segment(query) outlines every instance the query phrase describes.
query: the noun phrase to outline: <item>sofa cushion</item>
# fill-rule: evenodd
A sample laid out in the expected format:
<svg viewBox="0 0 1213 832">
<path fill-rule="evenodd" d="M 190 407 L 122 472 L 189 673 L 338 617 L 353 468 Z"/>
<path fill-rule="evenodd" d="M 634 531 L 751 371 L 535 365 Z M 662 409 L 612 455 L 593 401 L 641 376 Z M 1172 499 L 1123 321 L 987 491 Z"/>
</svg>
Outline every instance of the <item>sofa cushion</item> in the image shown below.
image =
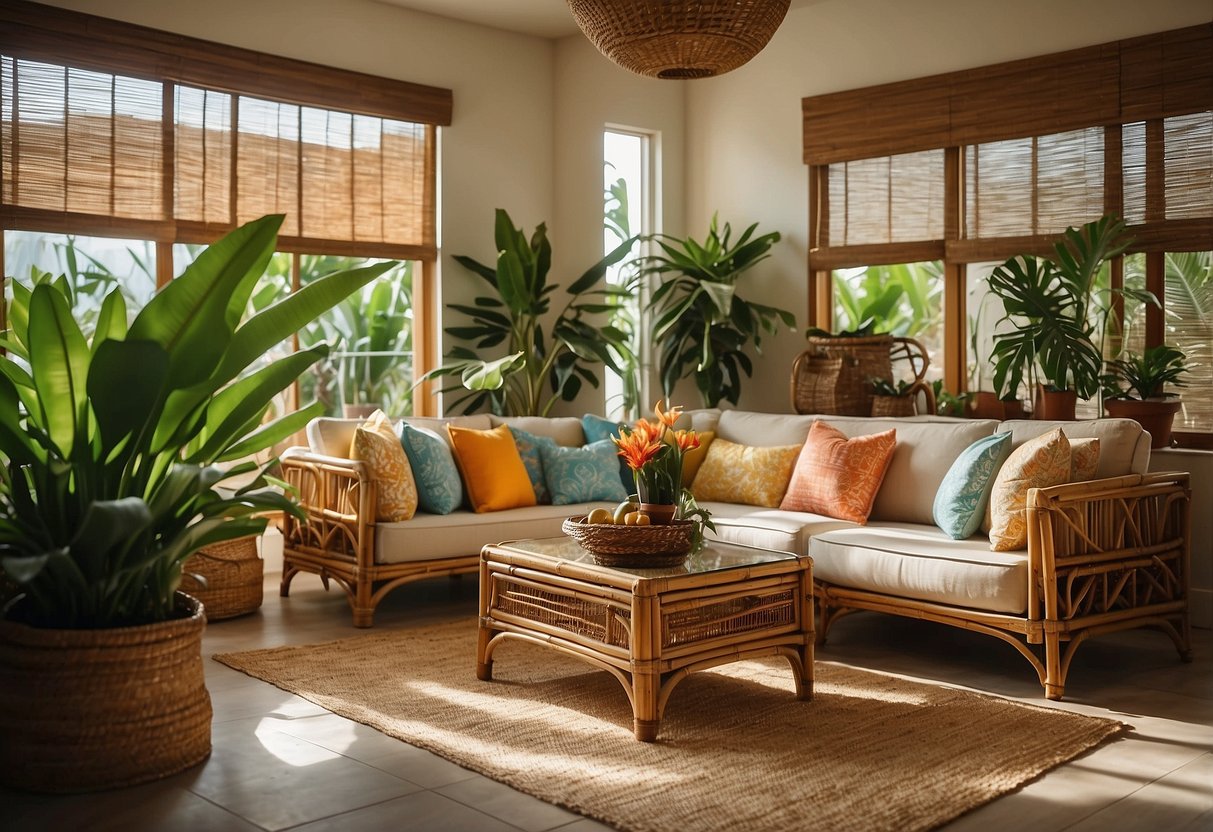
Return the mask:
<svg viewBox="0 0 1213 832">
<path fill-rule="evenodd" d="M 418 506 L 418 496 L 411 468 L 391 420 L 380 410 L 376 410 L 364 423 L 356 428 L 349 452 L 349 459 L 363 461 L 376 486 L 376 521 L 403 521 L 412 517 Z"/>
<path fill-rule="evenodd" d="M 892 429 L 875 434 L 848 438 L 840 430 L 817 420 L 812 426 L 798 458 L 786 493 L 780 505 L 781 509 L 814 513 L 862 524 L 866 523 L 896 445 L 896 430 Z"/>
<path fill-rule="evenodd" d="M 509 426 L 503 425 L 484 431 L 447 425 L 447 429 L 456 460 L 471 507 L 476 512 L 490 512 L 535 505 L 537 500 L 526 469 L 516 446 Z"/>
<path fill-rule="evenodd" d="M 575 417 L 542 417 L 538 416 L 504 417 L 494 415 L 489 417 L 493 427 L 505 425 L 525 431 L 535 436 L 552 438 L 559 445 L 567 447 L 578 447 L 586 443 L 587 439 L 580 420 Z"/>
<path fill-rule="evenodd" d="M 540 446 L 554 446 L 558 443 L 550 437 L 535 435 L 510 425 L 510 430 L 536 496 L 536 502 L 540 504 L 550 504 L 551 498 L 544 476 Z"/>
<path fill-rule="evenodd" d="M 348 458 L 356 428 L 364 421 L 360 419 L 352 419 L 321 417 L 309 421 L 306 427 L 306 432 L 309 448 L 315 453 L 338 458 Z"/>
<path fill-rule="evenodd" d="M 561 535 L 561 524 L 566 517 L 585 514 L 604 503 L 556 506 L 546 505 L 512 509 L 506 512 L 478 514 L 463 509 L 442 517 L 420 512 L 407 522 L 377 524 L 375 531 L 375 555 L 377 563 L 403 563 L 451 557 L 477 556 L 485 544 L 528 538 L 556 537 Z"/>
<path fill-rule="evenodd" d="M 1062 429 L 1068 439 L 1097 438 L 1101 440 L 1096 476 L 1099 479 L 1130 474 L 1145 474 L 1148 469 L 1150 454 L 1150 437 L 1136 421 L 1130 419 L 1102 418 L 1101 419 L 1066 422 L 1027 420 L 1009 420 L 1001 423 L 997 430 L 1011 433 L 1013 447 L 1018 447 L 1029 440 L 1058 427 Z"/>
<path fill-rule="evenodd" d="M 997 433 L 977 440 L 959 455 L 949 469 L 935 496 L 932 513 L 936 524 L 952 539 L 964 539 L 973 535 L 979 528 L 984 518 L 991 490 L 999 470 L 1011 453 L 1011 438 L 1009 434 Z"/>
<path fill-rule="evenodd" d="M 1070 482 L 1080 482 L 1095 479 L 1097 475 L 1101 444 L 1098 438 L 1071 439 L 1071 463 Z"/>
<path fill-rule="evenodd" d="M 802 446 L 814 421 L 819 417 L 792 414 L 765 413 L 735 410 L 724 410 L 719 413 L 718 420 L 714 428 L 717 438 L 740 445 L 757 446 Z"/>
<path fill-rule="evenodd" d="M 695 477 L 691 489 L 697 500 L 739 503 L 774 508 L 779 506 L 787 487 L 792 471 L 801 448 L 800 444 L 775 447 L 756 447 L 737 444 L 717 437 L 709 446 L 706 456 Z"/>
<path fill-rule="evenodd" d="M 856 527 L 852 522 L 805 512 L 758 508 L 732 503 L 705 502 L 699 504 L 711 512 L 716 531 L 707 534 L 728 542 L 799 554 L 808 554 L 810 541 L 813 535 L 836 529 Z"/>
<path fill-rule="evenodd" d="M 445 439 L 432 430 L 405 422 L 402 426 L 401 441 L 411 466 L 418 490 L 419 508 L 423 511 L 434 514 L 447 514 L 460 507 L 464 499 L 462 482 L 449 445 L 449 437 Z"/>
<path fill-rule="evenodd" d="M 620 480 L 616 445 L 608 440 L 593 443 L 577 448 L 554 446 L 540 446 L 540 453 L 543 465 L 545 481 L 550 492 L 553 505 L 565 505 L 598 500 L 623 501 L 628 495 Z"/>
<path fill-rule="evenodd" d="M 825 531 L 813 537 L 809 547 L 815 580 L 871 592 L 993 612 L 1021 614 L 1027 609 L 1028 577 L 1028 555 L 1026 551 L 991 552 L 985 539 L 953 540 L 935 526 L 899 523 L 875 523 L 869 526 Z"/>
<path fill-rule="evenodd" d="M 412 426 L 429 430 L 444 440 L 450 447 L 450 439 L 446 429 L 447 425 L 478 430 L 487 430 L 493 427 L 491 417 L 486 414 L 476 414 L 465 416 L 439 417 L 406 417 L 403 421 Z"/>
<path fill-rule="evenodd" d="M 1033 488 L 1044 488 L 1069 482 L 1071 467 L 1071 452 L 1069 442 L 1060 428 L 1054 428 L 1050 432 L 1032 439 L 1015 449 L 999 471 L 992 488 L 989 506 L 990 529 L 989 534 L 989 546 L 994 552 L 1020 549 L 1027 545 L 1027 529 L 1026 506 L 1028 491 Z"/>
</svg>

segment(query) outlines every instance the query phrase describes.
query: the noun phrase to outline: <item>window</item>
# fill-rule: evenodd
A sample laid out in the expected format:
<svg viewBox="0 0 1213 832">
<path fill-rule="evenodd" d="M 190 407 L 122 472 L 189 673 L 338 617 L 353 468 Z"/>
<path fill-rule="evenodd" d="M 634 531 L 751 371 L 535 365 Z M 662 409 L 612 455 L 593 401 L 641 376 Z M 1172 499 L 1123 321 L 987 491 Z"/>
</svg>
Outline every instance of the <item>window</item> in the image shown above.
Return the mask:
<svg viewBox="0 0 1213 832">
<path fill-rule="evenodd" d="M 942 338 L 932 364 L 940 364 L 949 390 L 993 390 L 989 357 L 1003 307 L 985 291 L 986 278 L 997 265 L 1016 254 L 1050 254 L 1059 232 L 1111 213 L 1125 217 L 1132 240 L 1126 256 L 1114 259 L 1099 277 L 1100 335 L 1108 359 L 1124 346 L 1138 350 L 1166 342 L 1181 347 L 1199 368 L 1186 392 L 1179 441 L 1213 448 L 1213 400 L 1212 339 L 1213 299 L 1209 297 L 1209 240 L 1213 238 L 1213 66 L 1206 58 L 1213 49 L 1213 23 L 1020 61 L 803 99 L 804 157 L 809 167 L 809 267 L 811 316 L 816 325 L 844 327 L 857 291 L 868 302 L 898 280 L 860 266 L 938 261 Z M 1162 309 L 1109 301 L 1111 291 L 1121 286 L 1149 289 L 1162 301 Z M 1098 398 L 1079 405 L 1079 416 L 1100 414 Z"/>
<path fill-rule="evenodd" d="M 320 274 L 385 258 L 402 263 L 334 313 L 265 357 L 265 361 L 328 336 L 340 336 L 325 377 L 319 369 L 304 382 L 304 392 L 330 397 L 333 413 L 345 402 L 371 398 L 396 413 L 410 413 L 414 368 L 411 348 L 414 324 L 428 316 L 412 307 L 413 284 L 436 259 L 436 127 L 450 123 L 451 92 L 302 63 L 49 7 L 0 8 L 0 205 L 6 272 L 20 279 L 31 267 L 68 274 L 83 287 L 83 310 L 107 285 L 121 285 L 133 310 L 144 303 L 154 289 L 182 272 L 201 248 L 235 227 L 271 212 L 284 214 L 278 252 L 250 302 L 262 309 Z"/>
<path fill-rule="evenodd" d="M 834 331 L 856 330 L 872 318 L 881 321 L 880 331 L 917 340 L 924 346 L 931 360 L 926 377 L 928 381 L 942 378 L 942 359 L 944 348 L 942 326 L 942 302 L 943 292 L 942 263 L 938 261 L 841 269 L 833 272 L 834 306 Z"/>
<path fill-rule="evenodd" d="M 650 158 L 652 142 L 648 134 L 630 131 L 607 129 L 603 139 L 604 167 L 604 209 L 603 254 L 609 253 L 630 237 L 652 233 L 652 207 L 654 200 Z M 616 299 L 615 310 L 611 313 L 610 324 L 630 334 L 631 354 L 621 356 L 625 372 L 619 375 L 607 368 L 605 376 L 606 412 L 610 418 L 633 419 L 646 407 L 650 397 L 647 388 L 648 348 L 641 335 L 642 298 L 635 294 Z M 626 286 L 635 276 L 635 266 L 630 257 L 608 270 L 607 281 L 617 286 Z M 639 254 L 642 244 L 638 242 L 633 247 L 633 254 Z"/>
</svg>

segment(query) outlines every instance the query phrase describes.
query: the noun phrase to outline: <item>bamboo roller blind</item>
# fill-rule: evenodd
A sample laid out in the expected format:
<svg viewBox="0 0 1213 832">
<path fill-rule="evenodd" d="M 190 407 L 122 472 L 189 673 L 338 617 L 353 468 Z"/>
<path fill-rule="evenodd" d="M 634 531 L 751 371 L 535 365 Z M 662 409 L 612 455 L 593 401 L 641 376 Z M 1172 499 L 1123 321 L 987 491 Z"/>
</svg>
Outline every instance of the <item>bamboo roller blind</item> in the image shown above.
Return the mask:
<svg viewBox="0 0 1213 832">
<path fill-rule="evenodd" d="M 283 249 L 324 248 L 333 242 L 360 243 L 365 254 L 432 256 L 435 249 L 435 124 L 450 122 L 450 92 L 305 64 L 11 0 L 1 1 L 0 59 L 4 111 L 0 123 L 0 199 L 6 225 L 45 224 L 53 214 L 73 214 L 76 227 L 118 219 L 148 223 L 142 233 L 151 238 L 206 242 L 233 226 L 271 212 L 284 212 Z M 90 44 L 84 64 L 117 62 L 133 74 L 83 68 L 70 45 L 73 38 L 109 38 Z M 185 50 L 174 67 L 159 50 Z M 179 60 L 193 52 L 207 55 L 201 66 Z M 58 40 L 47 39 L 45 26 L 64 25 Z M 282 95 L 278 98 L 254 96 L 250 91 Z M 244 75 L 251 64 L 259 71 Z"/>
</svg>

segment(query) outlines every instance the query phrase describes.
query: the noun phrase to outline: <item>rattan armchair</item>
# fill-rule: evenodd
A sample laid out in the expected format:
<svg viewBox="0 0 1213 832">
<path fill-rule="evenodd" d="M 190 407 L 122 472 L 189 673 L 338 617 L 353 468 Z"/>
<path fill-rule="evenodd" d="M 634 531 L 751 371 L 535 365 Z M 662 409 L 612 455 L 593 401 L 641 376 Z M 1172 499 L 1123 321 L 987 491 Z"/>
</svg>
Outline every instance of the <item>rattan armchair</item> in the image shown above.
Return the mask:
<svg viewBox="0 0 1213 832">
<path fill-rule="evenodd" d="M 1023 615 L 1000 614 L 816 583 L 819 616 L 818 639 L 823 642 L 829 627 L 838 617 L 852 611 L 871 610 L 934 621 L 992 635 L 1013 645 L 1035 668 L 1048 699 L 1062 699 L 1069 666 L 1077 648 L 1089 637 L 1140 626 L 1159 629 L 1172 639 L 1183 661 L 1191 661 L 1188 598 L 1190 559 L 1190 494 L 1188 473 L 1158 473 L 1067 484 L 1029 491 L 1027 512 L 1029 567 L 1028 607 Z"/>
</svg>

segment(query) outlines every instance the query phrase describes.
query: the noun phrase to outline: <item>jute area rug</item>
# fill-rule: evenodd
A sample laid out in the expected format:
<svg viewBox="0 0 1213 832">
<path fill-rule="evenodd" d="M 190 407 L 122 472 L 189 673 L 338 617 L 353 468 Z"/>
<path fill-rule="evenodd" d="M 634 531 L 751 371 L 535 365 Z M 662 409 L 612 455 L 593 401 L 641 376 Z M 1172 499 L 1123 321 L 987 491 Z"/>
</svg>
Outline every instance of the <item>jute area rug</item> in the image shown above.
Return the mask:
<svg viewBox="0 0 1213 832">
<path fill-rule="evenodd" d="M 790 666 L 781 659 L 746 661 L 695 674 L 681 682 L 669 700 L 656 744 L 633 739 L 631 711 L 623 687 L 606 673 L 550 649 L 510 640 L 495 651 L 494 682 L 479 682 L 475 675 L 475 623 L 457 622 L 422 629 L 387 631 L 328 643 L 216 655 L 218 661 L 522 791 L 625 830 L 928 830 L 1014 789 L 1118 734 L 1123 726 L 1118 722 L 1026 705 L 818 661 L 814 700 L 796 701 Z"/>
</svg>

